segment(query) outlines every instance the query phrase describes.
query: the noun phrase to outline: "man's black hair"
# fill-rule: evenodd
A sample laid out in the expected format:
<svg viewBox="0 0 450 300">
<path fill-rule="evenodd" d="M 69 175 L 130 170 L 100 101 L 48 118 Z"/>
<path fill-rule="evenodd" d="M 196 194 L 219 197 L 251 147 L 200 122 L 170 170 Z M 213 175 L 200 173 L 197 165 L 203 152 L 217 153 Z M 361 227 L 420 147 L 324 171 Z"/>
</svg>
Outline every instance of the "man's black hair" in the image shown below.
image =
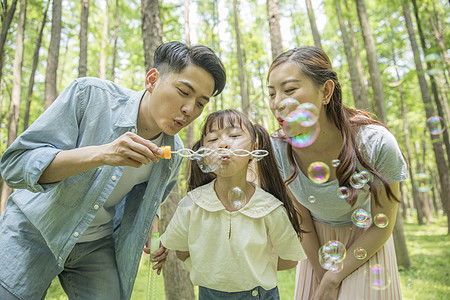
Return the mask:
<svg viewBox="0 0 450 300">
<path fill-rule="evenodd" d="M 213 96 L 216 96 L 223 91 L 226 81 L 226 76 L 225 69 L 221 61 L 214 52 L 213 50 L 206 46 L 202 45 L 188 46 L 180 42 L 174 41 L 159 45 L 155 52 L 153 68 L 156 68 L 163 75 L 166 73 L 179 73 L 186 67 L 191 64 L 195 65 L 202 68 L 206 71 L 211 74 L 214 79 L 215 83 Z"/>
</svg>

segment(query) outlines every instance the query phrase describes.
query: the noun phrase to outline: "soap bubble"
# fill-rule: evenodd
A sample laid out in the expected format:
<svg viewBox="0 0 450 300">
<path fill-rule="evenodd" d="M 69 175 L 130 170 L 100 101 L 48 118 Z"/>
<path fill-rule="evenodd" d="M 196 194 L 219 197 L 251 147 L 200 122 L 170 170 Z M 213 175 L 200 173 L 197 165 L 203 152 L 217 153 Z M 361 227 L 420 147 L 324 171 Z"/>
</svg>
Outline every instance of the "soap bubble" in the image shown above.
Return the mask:
<svg viewBox="0 0 450 300">
<path fill-rule="evenodd" d="M 362 260 L 366 258 L 367 256 L 367 252 L 364 248 L 360 247 L 358 247 L 354 249 L 354 255 L 357 259 Z"/>
<path fill-rule="evenodd" d="M 445 129 L 446 128 L 444 120 L 440 117 L 438 116 L 434 116 L 427 119 L 427 125 L 432 135 L 437 135 L 443 132 Z"/>
<path fill-rule="evenodd" d="M 219 155 L 214 151 L 210 149 L 205 147 L 201 147 L 191 158 L 192 160 L 196 160 L 198 165 L 202 172 L 207 173 L 213 172 L 217 170 L 221 167 L 221 156 Z"/>
<path fill-rule="evenodd" d="M 394 65 L 395 66 L 390 66 L 386 68 L 383 72 L 383 77 L 387 82 L 388 86 L 393 87 L 397 87 L 403 82 L 405 74 L 409 72 L 408 68 Z"/>
<path fill-rule="evenodd" d="M 352 222 L 358 227 L 363 228 L 367 228 L 371 226 L 372 222 L 371 216 L 370 213 L 363 209 L 357 209 L 353 212 L 352 217 Z"/>
<path fill-rule="evenodd" d="M 390 284 L 391 280 L 390 276 L 388 272 L 386 272 L 385 268 L 379 264 L 374 264 L 376 265 L 370 266 L 369 272 L 367 274 L 370 284 L 371 288 L 375 289 L 376 290 L 383 290 L 387 288 Z"/>
<path fill-rule="evenodd" d="M 340 163 L 340 160 L 339 159 L 336 159 L 332 160 L 332 166 L 334 167 L 338 167 Z"/>
<path fill-rule="evenodd" d="M 416 178 L 417 190 L 420 192 L 427 192 L 431 190 L 432 188 L 431 179 L 430 175 L 429 175 L 425 173 L 418 173 L 417 175 L 416 173 Z"/>
<path fill-rule="evenodd" d="M 238 210 L 244 207 L 246 203 L 246 196 L 244 192 L 238 187 L 233 187 L 228 193 L 228 199 L 231 205 L 234 210 Z"/>
<path fill-rule="evenodd" d="M 339 261 L 341 262 L 334 262 L 328 270 L 334 273 L 336 273 L 340 272 L 343 268 L 343 261 Z"/>
<path fill-rule="evenodd" d="M 351 177 L 349 181 L 350 184 L 353 188 L 357 189 L 361 189 L 364 185 L 362 178 L 361 180 L 361 175 L 358 173 L 354 173 Z"/>
<path fill-rule="evenodd" d="M 315 203 L 316 201 L 316 200 L 315 196 L 312 196 L 312 195 L 308 197 L 308 201 L 311 203 Z"/>
<path fill-rule="evenodd" d="M 348 188 L 344 186 L 340 186 L 342 187 L 338 187 L 337 192 L 338 197 L 342 199 L 345 199 L 349 197 L 350 193 Z"/>
<path fill-rule="evenodd" d="M 311 103 L 301 103 L 297 108 L 298 113 L 300 117 L 297 118 L 298 121 L 302 126 L 309 127 L 313 125 L 318 121 L 319 115 L 319 111 L 315 105 Z"/>
<path fill-rule="evenodd" d="M 373 219 L 373 223 L 379 228 L 384 228 L 388 226 L 389 222 L 388 218 L 385 214 L 381 213 L 377 214 L 376 214 Z"/>
<path fill-rule="evenodd" d="M 357 176 L 357 180 L 360 180 L 358 181 L 364 184 L 370 181 L 370 173 L 367 171 L 364 170 L 360 172 L 358 178 Z"/>
<path fill-rule="evenodd" d="M 278 111 L 280 115 L 280 117 L 287 121 L 291 121 L 289 117 L 288 117 L 292 112 L 296 111 L 298 107 L 300 104 L 296 99 L 292 98 L 286 98 L 281 101 L 279 106 L 278 107 Z"/>
<path fill-rule="evenodd" d="M 297 123 L 295 123 L 297 127 L 298 126 L 302 127 L 303 132 L 292 135 L 289 134 L 289 128 L 286 129 L 286 133 L 289 138 L 289 143 L 291 143 L 293 147 L 303 148 L 309 146 L 314 143 L 319 134 L 320 128 L 319 123 L 317 123 L 310 127 L 303 127 Z M 286 127 L 289 127 L 289 123 L 288 126 Z"/>
<path fill-rule="evenodd" d="M 345 259 L 346 255 L 346 251 L 345 246 L 340 242 L 335 240 L 331 240 L 326 243 L 320 248 L 318 253 L 319 255 L 319 261 L 321 264 L 325 269 L 329 269 L 336 263 L 342 262 Z"/>
<path fill-rule="evenodd" d="M 328 181 L 330 174 L 330 170 L 327 164 L 317 161 L 319 162 L 314 162 L 309 165 L 308 170 L 307 169 L 309 179 L 316 183 L 323 183 Z"/>
</svg>

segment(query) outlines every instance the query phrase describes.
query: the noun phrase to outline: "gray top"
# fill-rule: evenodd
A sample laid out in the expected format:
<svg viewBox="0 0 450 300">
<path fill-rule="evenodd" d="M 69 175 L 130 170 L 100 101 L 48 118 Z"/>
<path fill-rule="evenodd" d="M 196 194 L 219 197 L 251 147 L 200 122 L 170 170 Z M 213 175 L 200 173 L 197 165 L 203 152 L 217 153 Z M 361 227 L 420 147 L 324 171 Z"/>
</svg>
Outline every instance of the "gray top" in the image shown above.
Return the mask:
<svg viewBox="0 0 450 300">
<path fill-rule="evenodd" d="M 299 202 L 310 211 L 312 218 L 328 225 L 335 226 L 344 226 L 352 224 L 351 215 L 355 209 L 362 208 L 369 212 L 371 211 L 370 202 L 371 196 L 366 185 L 358 191 L 358 198 L 356 204 L 352 207 L 344 200 L 338 197 L 337 191 L 339 186 L 337 179 L 323 183 L 317 183 L 311 180 L 299 169 L 299 174 L 289 186 L 294 195 Z M 368 163 L 372 165 L 389 183 L 400 181 L 408 178 L 407 167 L 402 154 L 395 138 L 387 129 L 379 125 L 368 125 L 360 128 L 356 136 L 356 141 L 360 151 Z M 290 177 L 290 168 L 287 156 L 287 142 L 280 138 L 271 137 L 276 157 L 283 179 Z M 311 196 L 314 196 L 316 200 L 313 204 L 307 199 Z M 357 168 L 360 171 L 365 170 L 358 161 Z M 377 179 L 376 184 L 382 184 Z"/>
</svg>

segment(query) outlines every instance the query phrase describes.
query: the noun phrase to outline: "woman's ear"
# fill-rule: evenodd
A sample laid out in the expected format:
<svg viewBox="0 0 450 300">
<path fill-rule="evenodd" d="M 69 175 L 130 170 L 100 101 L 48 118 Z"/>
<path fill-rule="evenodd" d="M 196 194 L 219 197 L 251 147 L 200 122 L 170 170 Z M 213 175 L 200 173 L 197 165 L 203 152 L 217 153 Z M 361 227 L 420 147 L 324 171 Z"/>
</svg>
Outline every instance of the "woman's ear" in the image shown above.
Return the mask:
<svg viewBox="0 0 450 300">
<path fill-rule="evenodd" d="M 322 101 L 323 105 L 327 105 L 329 103 L 334 91 L 335 85 L 335 83 L 331 80 L 330 79 L 326 81 L 323 87 L 323 99 Z"/>
<path fill-rule="evenodd" d="M 157 69 L 153 68 L 146 74 L 145 85 L 145 89 L 150 93 L 152 93 L 156 83 L 160 77 L 160 74 Z"/>
</svg>

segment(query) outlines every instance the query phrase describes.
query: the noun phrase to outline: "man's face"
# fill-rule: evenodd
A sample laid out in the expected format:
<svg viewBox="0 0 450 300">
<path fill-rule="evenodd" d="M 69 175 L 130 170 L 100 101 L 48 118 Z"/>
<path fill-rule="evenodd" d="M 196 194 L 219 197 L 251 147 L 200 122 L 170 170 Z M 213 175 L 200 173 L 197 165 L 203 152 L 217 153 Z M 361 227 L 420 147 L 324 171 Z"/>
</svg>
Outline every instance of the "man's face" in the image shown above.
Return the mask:
<svg viewBox="0 0 450 300">
<path fill-rule="evenodd" d="M 183 128 L 190 124 L 193 120 L 199 117 L 214 91 L 214 78 L 204 69 L 194 65 L 189 65 L 179 73 L 167 73 L 162 76 L 155 68 L 149 71 L 146 78 L 146 88 L 150 95 L 150 100 L 143 112 L 145 116 L 148 120 L 145 121 L 166 134 L 173 135 L 177 133 Z"/>
</svg>

